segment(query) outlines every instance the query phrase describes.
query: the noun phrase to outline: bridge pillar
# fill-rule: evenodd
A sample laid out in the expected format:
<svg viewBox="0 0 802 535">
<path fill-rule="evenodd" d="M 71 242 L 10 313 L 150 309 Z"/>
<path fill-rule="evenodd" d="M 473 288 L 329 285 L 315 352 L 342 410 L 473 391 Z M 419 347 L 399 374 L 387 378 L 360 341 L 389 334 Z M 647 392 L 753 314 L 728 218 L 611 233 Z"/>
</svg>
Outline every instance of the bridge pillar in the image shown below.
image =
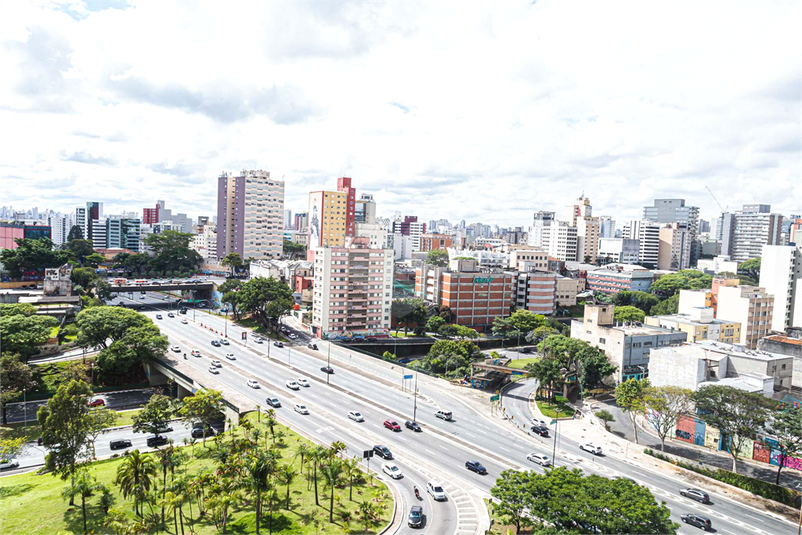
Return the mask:
<svg viewBox="0 0 802 535">
<path fill-rule="evenodd" d="M 168 377 L 154 367 L 149 363 L 145 363 L 145 370 L 148 377 L 149 383 L 152 386 L 163 386 L 167 385 L 169 381 Z"/>
</svg>

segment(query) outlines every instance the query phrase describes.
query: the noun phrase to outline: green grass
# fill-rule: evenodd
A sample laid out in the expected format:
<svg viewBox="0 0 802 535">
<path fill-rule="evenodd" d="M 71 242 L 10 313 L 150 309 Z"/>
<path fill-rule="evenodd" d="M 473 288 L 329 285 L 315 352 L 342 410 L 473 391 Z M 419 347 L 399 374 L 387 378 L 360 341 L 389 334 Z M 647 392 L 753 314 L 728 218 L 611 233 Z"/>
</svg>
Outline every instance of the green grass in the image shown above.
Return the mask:
<svg viewBox="0 0 802 535">
<path fill-rule="evenodd" d="M 523 369 L 529 364 L 539 360 L 539 357 L 535 357 L 529 358 L 512 359 L 508 365 L 508 367 L 518 369 Z"/>
<path fill-rule="evenodd" d="M 371 532 L 382 529 L 392 516 L 393 505 L 390 493 L 383 484 L 371 478 L 354 485 L 353 493 L 354 501 L 350 501 L 347 481 L 335 489 L 335 523 L 328 523 L 328 490 L 318 476 L 320 506 L 315 506 L 314 489 L 302 475 L 297 475 L 290 488 L 291 503 L 289 509 L 285 508 L 286 486 L 278 485 L 279 503 L 274 506 L 273 533 L 326 534 L 344 533 L 347 529 L 339 514 L 350 512 L 352 518 L 347 528 L 361 533 L 365 526 L 359 521 L 357 511 L 359 501 L 369 500 L 386 504 L 380 521 Z M 0 478 L 0 525 L 4 534 L 35 534 L 82 533 L 80 498 L 76 499 L 76 506 L 72 507 L 61 496 L 61 491 L 69 483 L 49 474 L 40 475 L 30 473 Z M 116 500 L 114 507 L 120 509 L 131 519 L 135 519 L 132 501 L 123 499 L 113 481 L 122 458 L 93 462 L 89 467 L 90 473 L 111 490 Z M 203 469 L 213 469 L 216 463 L 210 456 L 215 440 L 208 440 L 205 448 L 200 441 L 193 446 L 180 447 L 187 460 L 178 470 L 194 474 Z M 230 514 L 227 533 L 255 533 L 254 503 L 246 493 L 236 504 Z M 278 449 L 281 455 L 281 464 L 292 464 L 297 471 L 301 462 L 294 454 L 301 443 L 312 444 L 284 426 L 276 426 Z M 99 495 L 87 498 L 87 527 L 89 532 L 106 533 L 106 529 L 102 527 L 103 513 L 97 503 Z M 199 520 L 197 504 L 193 502 L 193 529 L 198 535 L 212 535 L 219 532 L 208 515 Z M 249 420 L 264 433 L 259 448 L 265 448 L 270 433 L 264 423 L 257 423 L 255 416 Z M 261 531 L 268 533 L 268 509 L 265 503 Z M 229 433 L 220 436 L 224 448 L 230 437 Z M 176 533 L 171 522 L 167 522 L 166 533 Z M 241 425 L 235 432 L 241 436 L 245 431 Z M 189 505 L 184 504 L 184 513 L 189 515 Z M 185 519 L 185 533 L 190 534 L 188 523 Z M 161 470 L 157 487 L 161 488 Z"/>
<path fill-rule="evenodd" d="M 547 401 L 538 400 L 537 403 L 538 407 L 544 416 L 552 418 L 562 418 L 573 417 L 575 410 L 569 406 L 562 403 L 554 403 Z"/>
</svg>

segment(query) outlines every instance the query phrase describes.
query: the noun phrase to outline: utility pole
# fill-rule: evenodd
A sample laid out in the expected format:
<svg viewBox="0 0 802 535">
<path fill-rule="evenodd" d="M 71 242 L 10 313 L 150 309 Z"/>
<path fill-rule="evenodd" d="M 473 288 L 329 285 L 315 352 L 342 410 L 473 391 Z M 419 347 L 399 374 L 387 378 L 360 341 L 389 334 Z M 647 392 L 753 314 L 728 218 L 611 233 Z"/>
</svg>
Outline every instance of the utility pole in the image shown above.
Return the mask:
<svg viewBox="0 0 802 535">
<path fill-rule="evenodd" d="M 23 401 L 24 409 L 24 433 L 25 439 L 27 442 L 27 406 L 26 393 L 26 389 L 24 386 L 23 390 L 23 394 L 24 402 Z"/>
<path fill-rule="evenodd" d="M 326 383 L 328 386 L 331 373 L 330 372 L 330 367 L 331 347 L 331 343 L 329 340 L 328 347 L 327 367 L 326 378 Z"/>
<path fill-rule="evenodd" d="M 556 446 L 559 434 L 558 428 L 559 418 L 555 418 L 555 437 L 553 445 L 553 447 L 552 466 L 556 468 Z M 559 417 L 559 412 L 558 415 Z"/>
<path fill-rule="evenodd" d="M 413 422 L 417 421 L 416 420 L 417 400 L 418 391 L 417 384 L 418 375 L 418 371 L 416 368 L 415 378 L 414 393 L 413 398 L 414 402 L 413 409 Z"/>
</svg>

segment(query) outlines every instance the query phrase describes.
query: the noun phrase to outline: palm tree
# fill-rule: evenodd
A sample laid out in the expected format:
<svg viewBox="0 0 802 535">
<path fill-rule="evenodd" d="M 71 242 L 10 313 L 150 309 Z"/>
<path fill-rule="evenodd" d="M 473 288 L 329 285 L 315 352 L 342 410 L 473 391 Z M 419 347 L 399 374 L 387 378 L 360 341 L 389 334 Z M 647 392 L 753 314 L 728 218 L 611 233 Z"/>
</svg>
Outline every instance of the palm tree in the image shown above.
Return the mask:
<svg viewBox="0 0 802 535">
<path fill-rule="evenodd" d="M 260 531 L 260 526 L 262 499 L 262 494 L 271 489 L 270 479 L 275 469 L 275 460 L 272 455 L 261 453 L 256 456 L 250 458 L 246 464 L 246 469 L 244 483 L 255 496 L 256 522 L 256 534 L 259 535 Z"/>
<path fill-rule="evenodd" d="M 305 463 L 306 459 L 310 453 L 310 446 L 305 442 L 301 442 L 296 449 L 295 456 L 300 458 L 300 464 L 302 470 Z"/>
<path fill-rule="evenodd" d="M 331 449 L 330 447 L 332 457 L 337 456 L 338 454 L 347 450 L 347 446 L 341 441 L 336 441 L 331 444 Z"/>
<path fill-rule="evenodd" d="M 353 501 L 352 495 L 354 475 L 359 473 L 359 460 L 355 455 L 353 458 L 345 460 L 344 464 L 344 468 L 348 477 L 349 481 L 349 500 Z"/>
<path fill-rule="evenodd" d="M 253 439 L 255 446 L 259 447 L 258 446 L 260 437 L 264 434 L 262 430 L 258 428 L 256 428 L 251 431 L 251 438 Z"/>
<path fill-rule="evenodd" d="M 343 461 L 337 458 L 331 458 L 323 468 L 322 471 L 327 486 L 330 487 L 330 507 L 329 522 L 333 524 L 333 509 L 335 488 L 341 481 L 344 469 L 343 465 Z"/>
<path fill-rule="evenodd" d="M 275 418 L 275 410 L 271 408 L 266 411 L 266 423 L 270 430 L 271 436 L 273 443 L 275 443 L 275 439 L 276 437 L 274 428 L 278 421 Z"/>
<path fill-rule="evenodd" d="M 315 499 L 316 505 L 319 506 L 318 491 L 318 485 L 317 472 L 318 464 L 329 457 L 329 450 L 321 446 L 314 446 L 309 455 L 310 460 L 313 462 Z"/>
<path fill-rule="evenodd" d="M 298 472 L 293 469 L 292 465 L 287 464 L 282 466 L 278 473 L 279 479 L 281 483 L 286 485 L 286 509 L 290 510 L 290 486 Z"/>
<path fill-rule="evenodd" d="M 176 495 L 173 491 L 164 493 L 161 502 L 163 514 L 166 508 L 168 516 L 170 513 L 174 518 L 175 533 L 178 534 L 178 521 L 177 514 L 180 502 L 182 499 L 180 495 Z M 162 529 L 164 529 L 164 520 L 162 517 Z M 182 524 L 182 533 L 183 531 L 183 522 Z"/>
<path fill-rule="evenodd" d="M 139 506 L 153 485 L 153 478 L 155 478 L 157 473 L 157 467 L 156 463 L 152 457 L 143 455 L 136 449 L 129 453 L 118 467 L 115 484 L 119 485 L 124 498 L 126 499 L 130 496 L 134 496 L 135 508 L 135 512 L 141 519 L 142 515 Z"/>
<path fill-rule="evenodd" d="M 80 496 L 83 520 L 83 532 L 87 533 L 86 518 L 86 505 L 85 503 L 86 497 L 91 495 L 93 491 L 97 490 L 99 487 L 95 478 L 90 475 L 87 471 L 81 470 L 76 477 L 74 483 L 70 486 L 65 487 L 62 492 L 62 498 L 71 500 L 76 496 Z"/>
<path fill-rule="evenodd" d="M 358 512 L 365 524 L 365 531 L 369 530 L 370 526 L 374 524 L 376 520 L 376 508 L 374 503 L 366 499 L 359 502 Z"/>
<path fill-rule="evenodd" d="M 157 453 L 158 459 L 163 471 L 162 505 L 161 518 L 162 529 L 165 530 L 165 497 L 167 485 L 166 484 L 166 478 L 168 470 L 173 471 L 178 464 L 180 464 L 180 459 L 178 459 L 173 445 L 170 445 L 161 449 L 157 449 Z"/>
</svg>

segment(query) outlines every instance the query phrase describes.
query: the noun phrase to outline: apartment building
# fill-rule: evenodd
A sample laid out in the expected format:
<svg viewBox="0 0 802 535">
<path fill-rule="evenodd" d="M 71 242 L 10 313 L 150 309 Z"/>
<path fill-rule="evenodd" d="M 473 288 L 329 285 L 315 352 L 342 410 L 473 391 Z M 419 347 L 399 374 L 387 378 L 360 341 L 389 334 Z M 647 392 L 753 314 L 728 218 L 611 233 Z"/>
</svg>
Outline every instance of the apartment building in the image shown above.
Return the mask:
<svg viewBox="0 0 802 535">
<path fill-rule="evenodd" d="M 418 222 L 417 216 L 405 216 L 402 221 L 400 218 L 393 221 L 392 226 L 393 233 L 411 237 L 412 251 L 421 251 L 421 246 L 420 241 L 422 235 L 426 233 L 426 223 Z"/>
<path fill-rule="evenodd" d="M 376 224 L 376 205 L 372 194 L 361 194 L 360 198 L 355 201 L 355 211 L 354 216 L 355 224 Z"/>
<path fill-rule="evenodd" d="M 422 252 L 426 252 L 434 250 L 445 250 L 448 248 L 453 246 L 453 236 L 451 235 L 439 233 L 426 233 L 419 236 L 419 250 Z"/>
<path fill-rule="evenodd" d="M 571 337 L 582 340 L 604 351 L 609 361 L 618 367 L 613 377 L 618 383 L 633 378 L 639 380 L 650 376 L 649 363 L 651 350 L 680 345 L 688 339 L 685 332 L 658 327 L 639 324 L 627 324 L 617 325 L 614 319 L 614 305 L 585 305 L 583 320 L 571 320 Z"/>
<path fill-rule="evenodd" d="M 753 204 L 751 205 L 744 205 L 742 210 L 731 213 L 723 213 L 719 221 L 721 232 L 720 240 L 722 244 L 721 254 L 728 256 L 734 261 L 741 262 L 761 256 L 763 245 L 778 245 L 780 241 L 780 235 L 783 215 L 770 213 L 770 205 L 762 204 Z"/>
<path fill-rule="evenodd" d="M 654 278 L 653 272 L 638 265 L 618 264 L 610 264 L 606 266 L 587 272 L 587 289 L 612 294 L 622 291 L 649 291 Z"/>
<path fill-rule="evenodd" d="M 533 269 L 541 271 L 548 271 L 548 253 L 543 248 L 525 245 L 510 246 L 509 257 L 509 268 L 516 269 L 523 271 L 529 271 Z"/>
<path fill-rule="evenodd" d="M 416 269 L 415 294 L 426 301 L 441 307 L 448 306 L 455 316 L 455 323 L 473 328 L 481 332 L 490 331 L 494 317 L 506 317 L 510 315 L 511 306 L 515 304 L 515 294 L 517 287 L 516 273 L 494 269 L 484 269 L 480 271 L 474 259 L 467 260 L 454 258 L 449 263 L 449 267 L 440 267 L 424 264 Z"/>
<path fill-rule="evenodd" d="M 647 220 L 633 220 L 624 225 L 622 232 L 622 238 L 634 240 L 638 240 L 639 244 L 639 248 L 638 263 L 650 267 L 654 268 L 658 265 L 660 239 L 659 234 L 661 225 Z"/>
<path fill-rule="evenodd" d="M 644 321 L 646 325 L 655 326 L 687 332 L 687 342 L 698 342 L 706 340 L 728 343 L 739 343 L 741 335 L 741 326 L 738 322 L 713 318 L 713 308 L 707 307 L 699 307 L 686 314 L 678 314 L 655 316 L 647 316 Z"/>
<path fill-rule="evenodd" d="M 639 259 L 639 240 L 635 239 L 607 237 L 601 237 L 599 243 L 598 257 L 604 265 L 610 263 L 631 264 L 637 264 Z"/>
<path fill-rule="evenodd" d="M 692 236 L 689 230 L 683 227 L 681 223 L 669 223 L 659 229 L 658 240 L 659 238 L 657 269 L 677 271 L 690 268 L 691 263 L 691 250 Z"/>
<path fill-rule="evenodd" d="M 785 333 L 779 334 L 773 334 L 761 339 L 758 344 L 758 349 L 770 353 L 789 356 L 793 358 L 791 388 L 799 396 L 802 391 L 802 328 L 798 327 L 788 328 Z"/>
<path fill-rule="evenodd" d="M 707 274 L 714 275 L 721 273 L 728 273 L 737 274 L 738 263 L 730 260 L 729 257 L 718 255 L 711 259 L 698 259 L 695 268 Z"/>
<path fill-rule="evenodd" d="M 576 257 L 568 260 L 576 260 L 580 262 L 595 262 L 598 254 L 599 239 L 601 231 L 599 218 L 592 216 L 592 207 L 589 199 L 583 195 L 577 200 L 577 204 L 567 206 L 565 210 L 565 220 L 571 226 L 576 227 L 577 231 L 577 248 Z"/>
<path fill-rule="evenodd" d="M 556 292 L 555 299 L 557 307 L 569 307 L 577 304 L 577 295 L 585 290 L 586 283 L 586 279 L 580 278 L 572 278 L 563 276 L 558 274 L 556 277 Z"/>
<path fill-rule="evenodd" d="M 557 274 L 552 272 L 531 270 L 533 271 L 519 271 L 516 280 L 516 309 L 524 309 L 536 314 L 553 315 L 556 309 L 557 281 Z"/>
<path fill-rule="evenodd" d="M 198 233 L 193 236 L 190 242 L 190 248 L 198 252 L 205 261 L 217 261 L 217 233 L 216 226 L 212 224 L 207 224 L 200 228 Z"/>
<path fill-rule="evenodd" d="M 366 237 L 347 237 L 342 246 L 316 248 L 314 258 L 314 271 L 312 328 L 317 337 L 331 339 L 348 339 L 353 337 L 384 335 L 390 327 L 394 262 L 392 250 L 371 248 Z"/>
<path fill-rule="evenodd" d="M 261 170 L 244 170 L 236 176 L 232 173 L 222 173 L 218 179 L 217 247 L 217 258 L 223 259 L 228 253 L 236 252 L 244 259 L 276 259 L 282 256 L 283 248 L 284 182 L 271 177 L 269 172 Z"/>
<path fill-rule="evenodd" d="M 318 191 L 309 193 L 307 256 L 308 261 L 314 261 L 314 251 L 319 247 L 336 247 L 344 245 L 346 238 L 355 236 L 356 189 L 352 187 L 351 177 L 339 177 L 337 181 L 337 191 Z"/>
<path fill-rule="evenodd" d="M 699 208 L 694 206 L 685 206 L 685 199 L 655 199 L 653 206 L 644 207 L 643 219 L 662 224 L 670 224 L 676 228 L 685 229 L 688 233 L 687 237 L 688 257 L 687 255 L 688 266 L 692 265 L 697 259 L 701 251 L 697 243 L 697 239 L 700 233 Z M 675 269 L 673 268 L 658 268 L 662 269 Z"/>
<path fill-rule="evenodd" d="M 794 245 L 764 245 L 762 249 L 760 277 L 760 286 L 765 288 L 767 293 L 773 295 L 774 299 L 773 315 L 771 327 L 774 331 L 784 332 L 790 327 L 802 327 L 802 243 Z"/>
<path fill-rule="evenodd" d="M 718 288 L 718 295 L 717 316 L 726 317 L 741 324 L 741 337 L 738 343 L 745 346 L 749 349 L 755 349 L 759 339 L 770 334 L 773 316 L 774 299 L 763 287 L 743 286 L 722 286 Z"/>
</svg>

